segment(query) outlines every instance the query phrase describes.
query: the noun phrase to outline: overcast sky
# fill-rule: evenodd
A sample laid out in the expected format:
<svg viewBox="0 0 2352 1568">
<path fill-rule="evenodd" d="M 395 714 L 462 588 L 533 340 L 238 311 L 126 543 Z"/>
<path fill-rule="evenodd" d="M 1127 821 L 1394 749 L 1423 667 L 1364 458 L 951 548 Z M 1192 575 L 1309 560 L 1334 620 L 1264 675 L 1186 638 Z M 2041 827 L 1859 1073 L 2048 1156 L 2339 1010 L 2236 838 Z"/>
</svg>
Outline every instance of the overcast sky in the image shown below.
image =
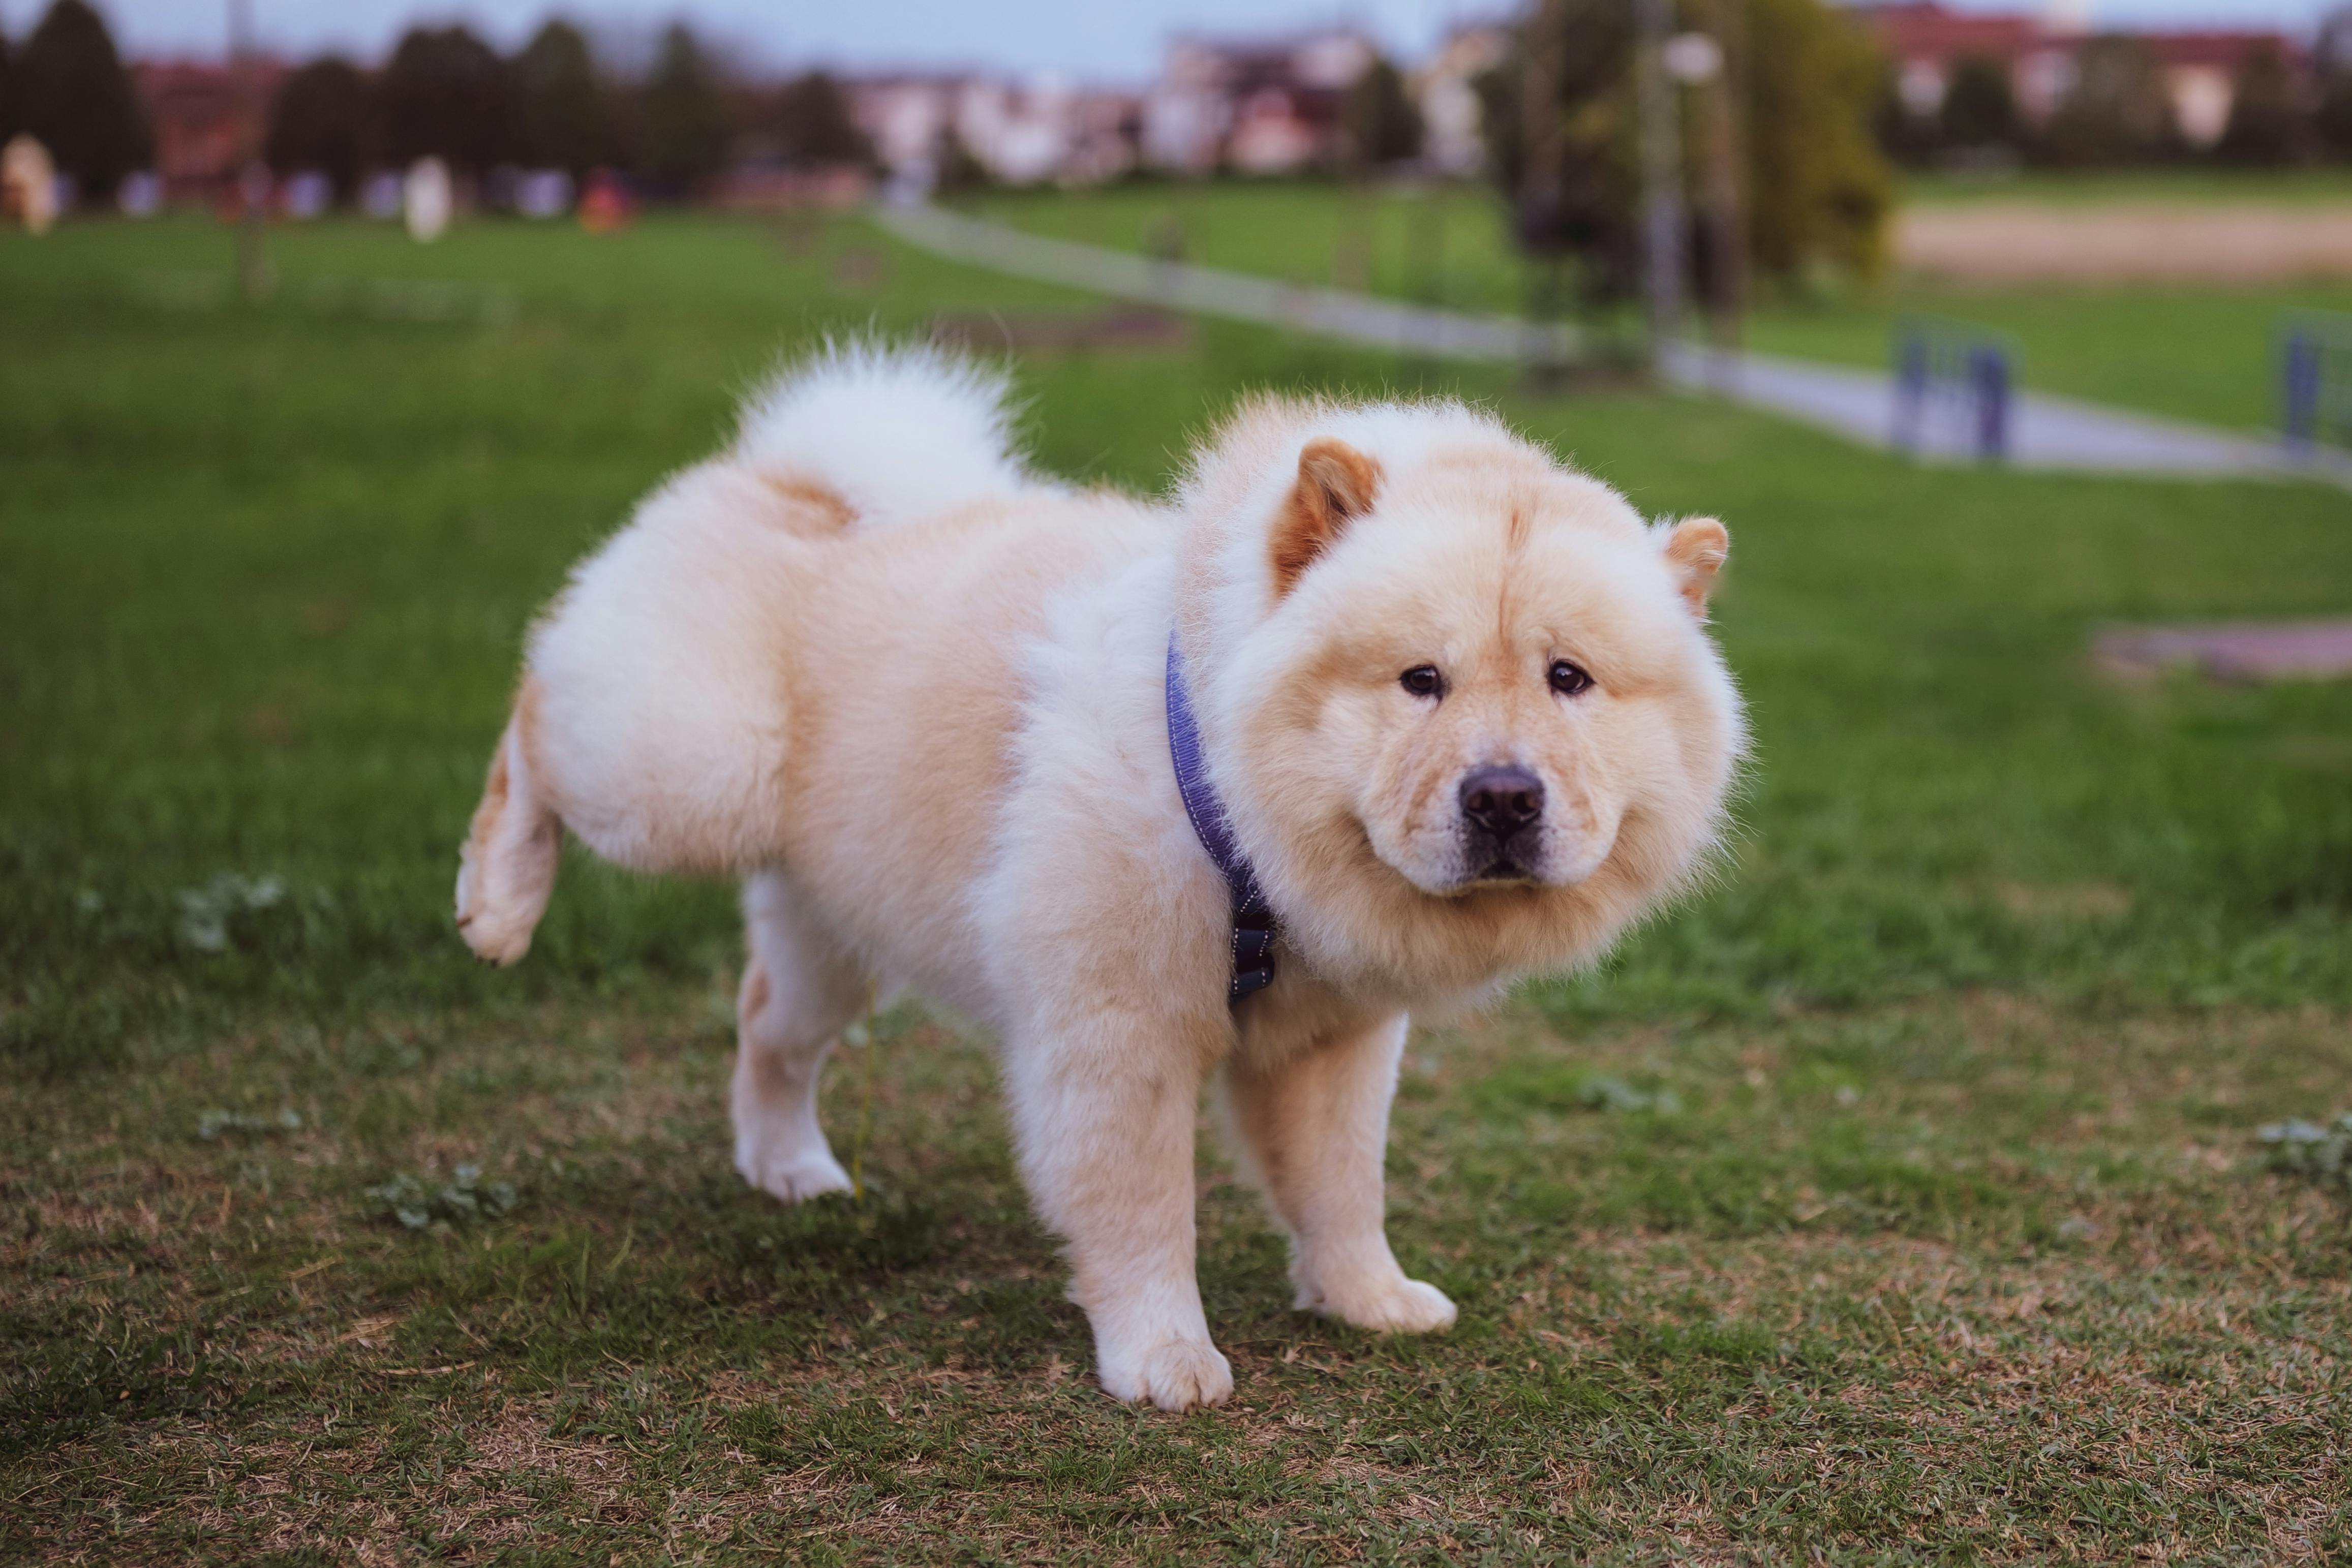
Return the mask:
<svg viewBox="0 0 2352 1568">
<path fill-rule="evenodd" d="M 365 59 L 380 57 L 404 26 L 416 20 L 465 20 L 502 47 L 517 44 L 551 9 L 625 37 L 643 37 L 671 16 L 682 15 L 759 69 L 815 62 L 853 68 L 969 67 L 1110 82 L 1140 82 L 1155 74 L 1163 39 L 1175 31 L 1251 37 L 1345 20 L 1367 26 L 1406 59 L 1420 54 L 1451 23 L 1510 8 L 1493 0 L 250 0 L 263 44 L 284 54 L 304 56 L 333 48 Z M 129 53 L 213 55 L 221 51 L 229 0 L 95 0 Z M 2333 0 L 2094 0 L 2095 21 L 2107 25 L 2273 26 L 2307 30 Z M 0 0 L 0 17 L 15 37 L 27 30 L 47 0 Z M 2033 0 L 1951 0 L 1963 9 L 2037 9 Z"/>
</svg>

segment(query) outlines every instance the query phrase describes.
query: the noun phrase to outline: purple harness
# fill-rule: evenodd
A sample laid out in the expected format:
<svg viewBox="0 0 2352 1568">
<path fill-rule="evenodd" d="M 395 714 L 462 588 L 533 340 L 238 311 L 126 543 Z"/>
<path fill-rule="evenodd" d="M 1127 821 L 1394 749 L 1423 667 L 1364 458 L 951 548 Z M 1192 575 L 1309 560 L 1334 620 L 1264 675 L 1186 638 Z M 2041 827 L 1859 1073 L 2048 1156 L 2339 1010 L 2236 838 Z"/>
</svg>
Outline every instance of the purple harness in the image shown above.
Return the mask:
<svg viewBox="0 0 2352 1568">
<path fill-rule="evenodd" d="M 1270 984 L 1274 977 L 1275 916 L 1252 868 L 1234 840 L 1228 813 L 1208 776 L 1198 729 L 1183 678 L 1181 660 L 1176 640 L 1171 633 L 1167 661 L 1165 706 L 1173 769 L 1185 809 L 1198 839 L 1225 880 L 1231 894 L 1232 919 L 1229 1005 L 1237 1007 L 1244 998 Z"/>
</svg>

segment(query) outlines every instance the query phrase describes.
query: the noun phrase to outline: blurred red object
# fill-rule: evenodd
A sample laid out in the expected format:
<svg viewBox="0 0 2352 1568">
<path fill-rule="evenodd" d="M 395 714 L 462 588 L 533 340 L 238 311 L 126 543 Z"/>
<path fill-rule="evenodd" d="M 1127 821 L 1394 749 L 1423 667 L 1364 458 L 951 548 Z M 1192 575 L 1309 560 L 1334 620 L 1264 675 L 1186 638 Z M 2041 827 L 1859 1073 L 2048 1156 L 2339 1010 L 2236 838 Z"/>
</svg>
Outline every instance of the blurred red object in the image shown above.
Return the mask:
<svg viewBox="0 0 2352 1568">
<path fill-rule="evenodd" d="M 596 169 L 590 173 L 577 209 L 582 228 L 591 233 L 610 233 L 625 227 L 635 219 L 637 204 L 634 195 L 620 176 L 609 169 Z"/>
</svg>

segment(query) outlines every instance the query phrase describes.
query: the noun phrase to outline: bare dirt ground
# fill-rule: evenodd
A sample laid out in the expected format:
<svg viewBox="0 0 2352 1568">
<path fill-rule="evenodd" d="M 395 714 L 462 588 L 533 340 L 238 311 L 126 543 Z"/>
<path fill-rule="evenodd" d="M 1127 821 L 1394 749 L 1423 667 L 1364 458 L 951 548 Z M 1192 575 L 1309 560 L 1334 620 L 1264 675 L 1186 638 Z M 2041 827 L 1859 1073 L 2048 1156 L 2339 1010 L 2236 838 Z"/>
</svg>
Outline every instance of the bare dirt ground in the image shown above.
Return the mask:
<svg viewBox="0 0 2352 1568">
<path fill-rule="evenodd" d="M 2214 679 L 2232 681 L 2337 678 L 2352 674 L 2352 621 L 2336 620 L 2114 631 L 2097 639 L 2099 660 L 2113 672 L 2127 675 L 2149 675 L 2186 664 Z"/>
<path fill-rule="evenodd" d="M 2002 202 L 1949 207 L 1915 206 L 1898 214 L 1893 243 L 1898 264 L 1906 268 L 1971 281 L 2264 281 L 2316 277 L 2352 277 L 2352 206 L 2120 204 L 2067 209 L 2040 203 Z"/>
</svg>

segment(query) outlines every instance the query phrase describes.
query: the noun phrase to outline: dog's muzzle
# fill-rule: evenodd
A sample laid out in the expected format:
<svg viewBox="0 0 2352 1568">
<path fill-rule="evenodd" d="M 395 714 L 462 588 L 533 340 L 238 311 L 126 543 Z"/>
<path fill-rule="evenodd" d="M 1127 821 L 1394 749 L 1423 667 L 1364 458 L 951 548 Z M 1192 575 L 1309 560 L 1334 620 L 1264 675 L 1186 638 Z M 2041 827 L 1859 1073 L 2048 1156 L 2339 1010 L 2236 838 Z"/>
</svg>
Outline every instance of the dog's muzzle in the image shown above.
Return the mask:
<svg viewBox="0 0 2352 1568">
<path fill-rule="evenodd" d="M 1465 880 L 1475 882 L 1527 881 L 1538 878 L 1546 793 L 1544 782 L 1533 771 L 1516 764 L 1487 764 L 1474 768 L 1462 779 L 1457 793 L 1462 826 Z"/>
</svg>

